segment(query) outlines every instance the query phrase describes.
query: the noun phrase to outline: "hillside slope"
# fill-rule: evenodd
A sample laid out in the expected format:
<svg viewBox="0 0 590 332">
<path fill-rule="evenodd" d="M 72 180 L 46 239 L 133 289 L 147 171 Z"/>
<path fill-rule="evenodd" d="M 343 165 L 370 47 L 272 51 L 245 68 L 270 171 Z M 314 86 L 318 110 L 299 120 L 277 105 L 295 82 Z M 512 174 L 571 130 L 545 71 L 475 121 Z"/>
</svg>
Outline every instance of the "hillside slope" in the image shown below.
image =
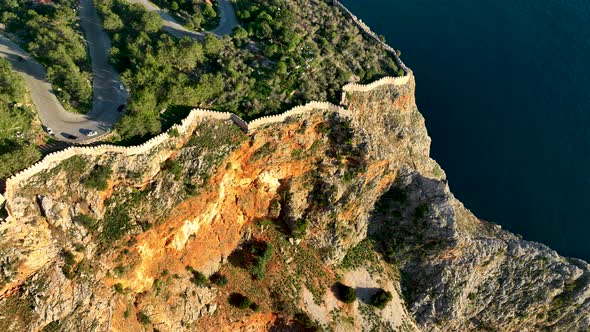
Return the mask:
<svg viewBox="0 0 590 332">
<path fill-rule="evenodd" d="M 369 86 L 348 87 L 342 107 L 313 105 L 290 116 L 259 121 L 245 134 L 235 118 L 220 116 L 194 116 L 142 148 L 102 148 L 73 151 L 64 159 L 9 185 L 7 207 L 12 217 L 0 225 L 1 274 L 0 327 L 6 331 L 41 330 L 137 330 L 141 326 L 158 331 L 303 329 L 330 328 L 334 330 L 539 330 L 583 330 L 589 327 L 589 267 L 584 261 L 563 258 L 545 246 L 523 240 L 473 216 L 450 192 L 443 171 L 429 156 L 430 140 L 414 99 L 415 82 L 412 75 L 406 83 L 393 84 L 386 79 Z M 381 289 L 390 291 L 394 297 L 382 310 L 370 305 L 372 295 Z M 355 288 L 358 299 L 351 304 L 342 303 L 337 281 Z"/>
</svg>

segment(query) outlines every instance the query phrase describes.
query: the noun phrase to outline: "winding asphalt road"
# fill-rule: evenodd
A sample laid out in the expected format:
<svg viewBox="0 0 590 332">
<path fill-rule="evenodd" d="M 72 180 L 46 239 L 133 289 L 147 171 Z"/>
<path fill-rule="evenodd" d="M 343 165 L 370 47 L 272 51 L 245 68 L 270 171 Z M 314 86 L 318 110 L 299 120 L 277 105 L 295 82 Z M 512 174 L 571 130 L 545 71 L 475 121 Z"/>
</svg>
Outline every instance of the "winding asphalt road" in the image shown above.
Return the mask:
<svg viewBox="0 0 590 332">
<path fill-rule="evenodd" d="M 99 137 L 109 132 L 112 127 L 123 113 L 117 111 L 118 106 L 126 103 L 129 96 L 128 92 L 124 89 L 119 75 L 109 62 L 108 52 L 111 46 L 110 39 L 102 27 L 102 22 L 91 0 L 81 0 L 79 15 L 81 26 L 85 33 L 89 48 L 89 55 L 92 61 L 93 77 L 93 103 L 92 110 L 86 115 L 76 114 L 66 111 L 55 95 L 51 84 L 47 82 L 45 69 L 22 49 L 10 40 L 0 35 L 0 56 L 8 60 L 16 71 L 22 75 L 30 92 L 32 100 L 38 111 L 39 117 L 44 127 L 52 129 L 56 139 L 69 142 L 82 142 L 91 138 L 85 135 L 91 131 L 96 131 Z M 157 12 L 164 19 L 164 30 L 178 38 L 189 36 L 194 39 L 205 37 L 205 33 L 190 31 L 180 25 L 168 14 L 146 0 L 130 0 L 129 3 L 140 3 L 148 10 Z M 221 37 L 231 33 L 238 23 L 230 0 L 217 0 L 220 8 L 221 18 L 219 26 L 210 33 Z M 71 139 L 69 135 L 75 135 L 77 139 Z"/>
<path fill-rule="evenodd" d="M 188 36 L 194 39 L 199 39 L 204 38 L 206 32 L 197 32 L 186 29 L 180 24 L 167 12 L 161 9 L 148 0 L 129 0 L 126 2 L 141 4 L 149 11 L 155 12 L 159 14 L 163 20 L 164 25 L 163 30 L 178 38 Z M 220 13 L 220 21 L 218 27 L 208 32 L 217 36 L 220 37 L 231 34 L 234 28 L 238 26 L 238 21 L 232 5 L 231 0 L 217 0 Z"/>
</svg>

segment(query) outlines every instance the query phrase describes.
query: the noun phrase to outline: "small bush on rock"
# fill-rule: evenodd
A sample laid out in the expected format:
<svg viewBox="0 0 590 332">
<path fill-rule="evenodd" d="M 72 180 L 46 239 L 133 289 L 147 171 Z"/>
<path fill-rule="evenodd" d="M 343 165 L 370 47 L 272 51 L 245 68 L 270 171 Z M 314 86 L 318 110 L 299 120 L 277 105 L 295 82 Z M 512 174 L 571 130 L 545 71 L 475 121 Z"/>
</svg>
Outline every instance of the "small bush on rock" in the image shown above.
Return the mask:
<svg viewBox="0 0 590 332">
<path fill-rule="evenodd" d="M 249 298 L 239 293 L 233 293 L 229 296 L 228 300 L 231 305 L 238 308 L 242 309 L 246 309 L 251 307 L 252 305 L 257 306 L 257 305 L 252 302 Z"/>
<path fill-rule="evenodd" d="M 380 289 L 377 293 L 372 296 L 370 304 L 380 309 L 383 309 L 393 298 L 391 292 Z"/>
<path fill-rule="evenodd" d="M 355 301 L 356 299 L 356 293 L 354 288 L 350 287 L 339 282 L 337 282 L 334 286 L 337 295 L 339 299 L 343 302 L 347 303 L 351 303 Z"/>
<path fill-rule="evenodd" d="M 225 286 L 228 282 L 228 278 L 224 275 L 223 275 L 218 272 L 218 273 L 213 274 L 210 278 L 211 281 L 215 284 L 219 286 Z"/>
<path fill-rule="evenodd" d="M 190 266 L 187 266 L 186 269 L 190 272 L 192 273 L 193 277 L 190 279 L 192 283 L 199 287 L 204 286 L 207 281 L 207 280 L 206 276 L 202 273 L 198 271 L 197 271 Z"/>
<path fill-rule="evenodd" d="M 97 165 L 93 169 L 87 177 L 82 181 L 85 185 L 91 188 L 99 190 L 104 190 L 108 188 L 107 181 L 112 173 L 111 168 L 107 166 Z"/>
<path fill-rule="evenodd" d="M 263 250 L 256 259 L 250 270 L 254 278 L 259 280 L 264 278 L 266 274 L 267 264 L 271 259 L 274 253 L 274 248 L 271 243 L 266 243 Z"/>
</svg>

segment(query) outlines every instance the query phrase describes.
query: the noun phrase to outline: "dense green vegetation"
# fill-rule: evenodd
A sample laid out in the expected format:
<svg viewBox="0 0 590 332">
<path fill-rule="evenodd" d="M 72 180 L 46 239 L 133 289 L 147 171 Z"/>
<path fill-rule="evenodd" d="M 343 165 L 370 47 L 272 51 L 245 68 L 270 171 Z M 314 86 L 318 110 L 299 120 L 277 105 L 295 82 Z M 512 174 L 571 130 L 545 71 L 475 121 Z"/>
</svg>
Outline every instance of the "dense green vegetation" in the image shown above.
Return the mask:
<svg viewBox="0 0 590 332">
<path fill-rule="evenodd" d="M 293 235 L 296 237 L 301 238 L 305 236 L 309 222 L 305 219 L 298 219 L 295 223 L 295 227 L 292 231 Z"/>
<path fill-rule="evenodd" d="M 297 2 L 292 0 L 254 1 L 238 1 L 237 13 L 244 26 L 237 28 L 232 36 L 221 39 L 209 35 L 202 41 L 193 41 L 187 38 L 177 40 L 161 30 L 162 20 L 156 13 L 149 13 L 140 5 L 130 5 L 120 0 L 96 1 L 107 31 L 113 36 L 112 60 L 132 94 L 128 111 L 116 128 L 122 140 L 143 139 L 159 132 L 163 122 L 161 111 L 173 105 L 187 105 L 233 112 L 247 119 L 281 112 L 293 106 L 312 100 L 327 100 L 338 103 L 341 86 L 350 81 L 370 81 L 385 75 L 396 75 L 399 70 L 390 56 L 374 40 L 366 38 L 354 24 L 339 9 L 324 1 L 313 2 Z"/>
<path fill-rule="evenodd" d="M 19 170 L 25 168 L 36 161 L 40 158 L 40 154 L 34 144 L 35 139 L 39 132 L 38 127 L 33 125 L 34 113 L 32 107 L 24 105 L 27 99 L 27 94 L 24 82 L 21 76 L 14 72 L 8 62 L 4 59 L 0 59 L 0 179 L 7 177 Z"/>
<path fill-rule="evenodd" d="M 219 15 L 216 10 L 217 2 L 213 1 L 209 2 L 204 0 L 153 0 L 152 2 L 159 6 L 161 8 L 165 9 L 181 18 L 182 23 L 191 29 L 199 30 L 201 28 L 208 29 L 217 26 L 219 19 Z"/>
<path fill-rule="evenodd" d="M 244 24 L 245 33 L 261 47 L 264 57 L 270 61 L 267 69 L 260 78 L 270 87 L 270 97 L 288 101 L 288 93 L 292 93 L 301 100 L 321 99 L 337 101 L 341 86 L 352 79 L 364 81 L 369 81 L 385 75 L 401 73 L 393 60 L 372 40 L 365 38 L 351 20 L 345 17 L 338 8 L 331 5 L 331 1 L 306 2 L 289 0 L 237 0 L 237 15 Z M 278 79 L 280 84 L 272 82 Z"/>
<path fill-rule="evenodd" d="M 164 171 L 171 173 L 174 177 L 175 181 L 176 180 L 180 179 L 180 176 L 182 172 L 182 165 L 177 160 L 169 159 L 165 161 L 164 161 L 161 166 L 161 170 Z"/>
<path fill-rule="evenodd" d="M 147 314 L 142 311 L 137 314 L 137 319 L 140 323 L 144 325 L 148 325 L 151 323 L 151 319 L 150 318 Z"/>
<path fill-rule="evenodd" d="M 22 1 L 6 0 L 0 2 L 0 21 L 5 24 L 8 32 L 12 33 L 24 48 L 41 63 L 47 68 L 47 75 L 49 80 L 56 88 L 56 94 L 66 109 L 84 113 L 90 110 L 92 101 L 91 68 L 82 33 L 79 31 L 77 13 L 78 0 L 56 0 L 51 4 L 43 4 L 32 1 Z"/>
</svg>

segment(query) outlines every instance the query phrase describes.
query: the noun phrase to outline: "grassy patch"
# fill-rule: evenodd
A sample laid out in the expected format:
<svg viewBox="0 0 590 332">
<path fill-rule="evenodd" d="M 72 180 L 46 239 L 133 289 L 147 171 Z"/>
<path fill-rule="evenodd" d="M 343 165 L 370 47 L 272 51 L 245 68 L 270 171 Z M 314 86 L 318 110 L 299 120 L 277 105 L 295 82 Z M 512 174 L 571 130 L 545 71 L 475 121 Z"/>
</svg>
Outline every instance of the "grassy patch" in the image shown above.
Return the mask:
<svg viewBox="0 0 590 332">
<path fill-rule="evenodd" d="M 182 164 L 178 161 L 173 159 L 169 159 L 165 161 L 164 161 L 161 166 L 161 170 L 171 174 L 173 175 L 175 180 L 179 180 L 183 171 Z"/>
<path fill-rule="evenodd" d="M 108 185 L 107 181 L 110 177 L 112 173 L 110 166 L 96 165 L 87 176 L 82 180 L 83 184 L 90 188 L 98 190 L 103 190 L 107 189 Z"/>
<path fill-rule="evenodd" d="M 103 249 L 107 249 L 109 247 L 116 241 L 120 239 L 128 233 L 136 224 L 131 221 L 133 221 L 130 215 L 136 215 L 140 212 L 139 207 L 144 203 L 144 199 L 148 192 L 147 190 L 145 191 L 132 190 L 132 192 L 127 194 L 121 193 L 117 193 L 107 200 L 106 204 L 107 208 L 104 218 L 101 223 L 102 225 L 102 230 L 98 235 Z"/>
<path fill-rule="evenodd" d="M 72 219 L 74 222 L 83 226 L 87 229 L 90 230 L 96 230 L 97 226 L 97 224 L 96 220 L 88 215 L 84 214 L 81 214 L 76 216 L 72 217 Z"/>
<path fill-rule="evenodd" d="M 113 285 L 114 290 L 119 294 L 124 294 L 124 289 L 122 284 L 120 283 L 115 283 L 117 284 Z"/>
<path fill-rule="evenodd" d="M 346 255 L 338 267 L 345 269 L 351 270 L 362 267 L 367 268 L 368 271 L 372 273 L 379 273 L 383 272 L 382 266 L 378 263 L 377 258 L 377 253 L 375 252 L 373 240 L 369 239 L 365 239 L 354 247 L 348 250 Z"/>
</svg>

